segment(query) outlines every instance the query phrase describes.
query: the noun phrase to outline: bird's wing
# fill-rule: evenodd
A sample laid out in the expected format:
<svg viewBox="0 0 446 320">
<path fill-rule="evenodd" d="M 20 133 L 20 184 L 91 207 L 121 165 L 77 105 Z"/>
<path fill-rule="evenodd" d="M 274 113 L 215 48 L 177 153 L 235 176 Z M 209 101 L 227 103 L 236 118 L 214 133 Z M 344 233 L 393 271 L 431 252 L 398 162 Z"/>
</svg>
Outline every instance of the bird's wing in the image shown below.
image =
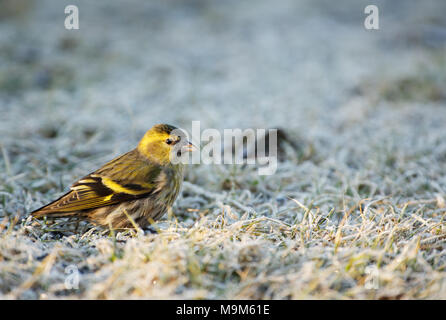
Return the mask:
<svg viewBox="0 0 446 320">
<path fill-rule="evenodd" d="M 81 179 L 71 186 L 69 192 L 53 202 L 31 213 L 35 216 L 40 216 L 48 214 L 60 214 L 90 209 L 111 205 L 148 196 L 157 189 L 157 181 L 162 169 L 158 166 L 149 164 L 129 153 L 111 161 L 98 170 Z"/>
</svg>

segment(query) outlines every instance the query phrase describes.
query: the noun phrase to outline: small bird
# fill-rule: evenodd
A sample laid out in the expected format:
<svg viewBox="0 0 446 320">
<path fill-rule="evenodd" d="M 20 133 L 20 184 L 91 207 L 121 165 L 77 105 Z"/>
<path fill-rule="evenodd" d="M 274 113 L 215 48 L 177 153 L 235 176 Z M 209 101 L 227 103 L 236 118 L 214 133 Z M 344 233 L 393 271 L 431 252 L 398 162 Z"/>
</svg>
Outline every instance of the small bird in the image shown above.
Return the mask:
<svg viewBox="0 0 446 320">
<path fill-rule="evenodd" d="M 146 227 L 153 221 L 162 217 L 169 207 L 173 204 L 179 193 L 183 179 L 184 165 L 171 160 L 172 155 L 180 156 L 186 152 L 194 151 L 195 147 L 184 136 L 178 128 L 165 124 L 157 124 L 146 132 L 136 148 L 112 160 L 94 172 L 80 179 L 70 187 L 70 191 L 56 200 L 30 213 L 35 217 L 47 216 L 52 217 L 76 217 L 87 220 L 97 225 L 118 229 L 133 228 L 137 225 L 142 228 Z"/>
</svg>

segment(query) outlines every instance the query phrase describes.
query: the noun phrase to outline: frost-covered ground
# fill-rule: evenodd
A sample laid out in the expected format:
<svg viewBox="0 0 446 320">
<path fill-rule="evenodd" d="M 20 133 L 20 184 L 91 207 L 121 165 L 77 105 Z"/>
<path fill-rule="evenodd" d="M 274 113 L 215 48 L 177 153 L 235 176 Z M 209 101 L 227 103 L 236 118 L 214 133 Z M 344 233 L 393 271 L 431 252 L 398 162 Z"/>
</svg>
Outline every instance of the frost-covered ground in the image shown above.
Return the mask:
<svg viewBox="0 0 446 320">
<path fill-rule="evenodd" d="M 263 1 L 69 1 L 0 0 L 0 297 L 29 299 L 60 298 L 84 299 L 111 298 L 198 298 L 299 299 L 306 298 L 353 299 L 446 299 L 446 26 L 444 1 L 374 1 L 380 9 L 380 31 L 366 31 L 363 26 L 365 1 Z M 299 148 L 285 147 L 285 158 L 274 176 L 259 177 L 255 167 L 192 165 L 188 170 L 184 191 L 172 211 L 157 226 L 158 234 L 111 233 L 82 227 L 74 233 L 67 224 L 31 220 L 27 213 L 59 196 L 74 181 L 119 154 L 134 147 L 143 133 L 155 123 L 169 123 L 189 129 L 192 120 L 200 120 L 202 128 L 282 128 Z M 64 30 L 64 6 L 77 3 L 80 13 L 80 31 Z M 67 289 L 72 268 L 79 270 L 79 289 Z"/>
</svg>

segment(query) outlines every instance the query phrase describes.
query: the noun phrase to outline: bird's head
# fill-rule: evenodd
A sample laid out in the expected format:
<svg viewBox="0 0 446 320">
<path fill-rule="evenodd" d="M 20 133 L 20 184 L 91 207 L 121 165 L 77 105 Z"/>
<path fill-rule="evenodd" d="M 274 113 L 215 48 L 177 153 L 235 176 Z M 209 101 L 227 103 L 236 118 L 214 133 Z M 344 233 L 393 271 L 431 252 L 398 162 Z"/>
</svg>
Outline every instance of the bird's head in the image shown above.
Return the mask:
<svg viewBox="0 0 446 320">
<path fill-rule="evenodd" d="M 172 157 L 176 155 L 177 157 L 187 152 L 193 151 L 195 148 L 193 144 L 189 142 L 184 132 L 181 130 L 171 125 L 165 124 L 157 124 L 147 131 L 138 144 L 138 150 L 151 161 L 162 165 L 166 165 L 172 162 Z"/>
</svg>

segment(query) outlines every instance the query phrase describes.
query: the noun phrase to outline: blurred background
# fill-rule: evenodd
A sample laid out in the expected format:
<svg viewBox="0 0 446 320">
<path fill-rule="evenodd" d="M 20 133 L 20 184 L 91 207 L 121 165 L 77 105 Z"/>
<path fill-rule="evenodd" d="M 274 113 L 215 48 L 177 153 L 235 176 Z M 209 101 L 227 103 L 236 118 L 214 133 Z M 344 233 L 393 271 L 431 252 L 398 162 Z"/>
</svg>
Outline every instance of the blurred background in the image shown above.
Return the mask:
<svg viewBox="0 0 446 320">
<path fill-rule="evenodd" d="M 166 122 L 186 126 L 193 120 L 201 120 L 205 127 L 292 127 L 309 129 L 305 123 L 318 117 L 325 127 L 333 126 L 333 119 L 351 99 L 375 92 L 384 99 L 444 101 L 446 22 L 444 16 L 446 5 L 445 1 L 374 1 L 380 10 L 380 30 L 365 30 L 363 23 L 365 18 L 364 9 L 371 1 L 276 1 L 109 1 L 103 2 L 69 1 L 1 0 L 0 41 L 0 69 L 1 132 L 19 129 L 16 138 L 39 129 L 45 131 L 69 130 L 72 126 L 95 129 L 127 138 L 134 134 L 138 136 L 156 122 Z M 66 30 L 64 8 L 71 3 L 79 7 L 80 30 Z"/>
<path fill-rule="evenodd" d="M 133 146 L 147 129 L 159 122 L 169 123 L 189 129 L 193 120 L 200 120 L 203 128 L 282 128 L 305 140 L 321 144 L 318 150 L 323 159 L 325 151 L 337 154 L 338 146 L 351 142 L 353 147 L 371 143 L 399 130 L 404 134 L 444 127 L 446 91 L 446 22 L 444 17 L 445 1 L 374 1 L 380 11 L 380 30 L 364 29 L 365 9 L 370 1 L 266 1 L 108 1 L 104 2 L 66 1 L 0 0 L 0 141 L 14 159 L 19 173 L 32 156 L 49 163 L 56 156 L 55 168 L 66 168 L 69 156 L 78 156 L 79 160 L 104 155 L 106 159 Z M 70 4 L 78 5 L 80 30 L 66 30 L 64 7 Z M 72 160 L 72 167 L 83 166 Z"/>
</svg>

